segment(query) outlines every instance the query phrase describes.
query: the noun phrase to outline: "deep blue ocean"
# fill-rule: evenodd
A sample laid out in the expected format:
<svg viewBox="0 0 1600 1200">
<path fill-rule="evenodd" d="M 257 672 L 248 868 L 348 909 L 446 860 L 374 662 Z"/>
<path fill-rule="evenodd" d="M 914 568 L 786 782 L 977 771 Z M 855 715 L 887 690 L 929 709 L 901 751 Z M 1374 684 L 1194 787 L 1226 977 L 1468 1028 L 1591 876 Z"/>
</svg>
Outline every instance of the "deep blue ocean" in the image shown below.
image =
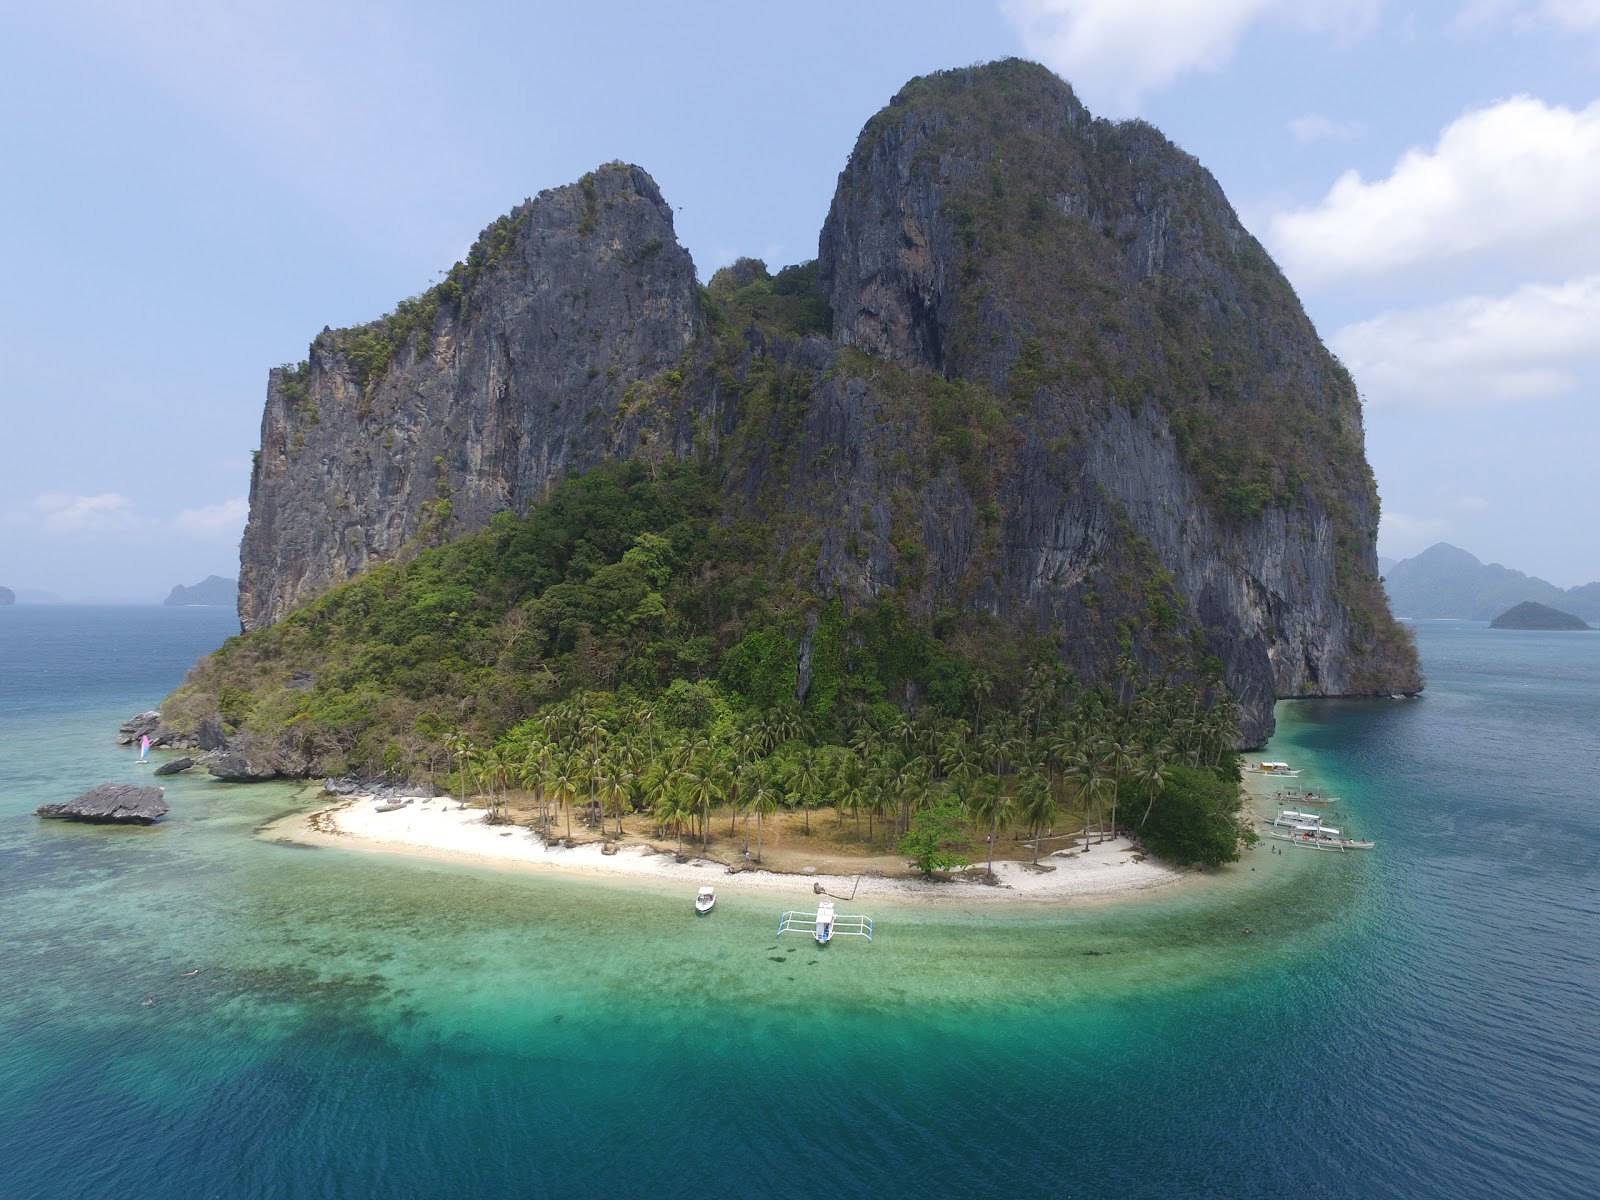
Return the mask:
<svg viewBox="0 0 1600 1200">
<path fill-rule="evenodd" d="M 1379 842 L 1371 854 L 1254 851 L 1226 873 L 1127 901 L 1008 913 L 881 908 L 872 945 L 778 947 L 771 899 L 729 895 L 697 922 L 685 896 L 279 844 L 256 830 L 315 799 L 287 785 L 230 786 L 179 776 L 168 782 L 171 818 L 152 829 L 103 829 L 37 821 L 31 809 L 106 780 L 143 777 L 113 736 L 121 718 L 159 703 L 192 662 L 237 628 L 231 613 L 207 609 L 8 608 L 0 618 L 0 1199 L 667 1196 L 1436 1197 L 1595 1197 L 1600 1179 L 1600 634 L 1511 633 L 1460 622 L 1417 627 L 1430 687 L 1423 701 L 1282 703 L 1270 755 L 1306 767 L 1304 782 L 1342 794 L 1346 823 Z"/>
</svg>

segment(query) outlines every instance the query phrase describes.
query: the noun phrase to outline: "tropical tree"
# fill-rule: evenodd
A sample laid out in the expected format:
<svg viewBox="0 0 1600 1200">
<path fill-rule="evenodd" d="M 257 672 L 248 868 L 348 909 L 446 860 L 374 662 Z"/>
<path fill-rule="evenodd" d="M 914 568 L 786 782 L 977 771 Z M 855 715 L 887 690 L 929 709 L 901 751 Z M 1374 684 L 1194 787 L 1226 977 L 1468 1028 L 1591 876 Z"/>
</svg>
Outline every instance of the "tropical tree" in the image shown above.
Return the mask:
<svg viewBox="0 0 1600 1200">
<path fill-rule="evenodd" d="M 988 841 L 989 848 L 986 872 L 989 877 L 993 877 L 993 864 L 999 829 L 1002 824 L 1009 824 L 1016 809 L 1016 799 L 996 781 L 985 775 L 976 781 L 971 790 L 967 803 L 973 818 L 981 824 L 987 824 L 990 830 Z"/>
<path fill-rule="evenodd" d="M 763 819 L 777 810 L 781 802 L 781 796 L 769 772 L 762 772 L 750 794 L 750 806 L 756 814 L 757 824 L 757 843 L 756 862 L 762 862 Z"/>
<path fill-rule="evenodd" d="M 1017 803 L 1024 821 L 1028 823 L 1033 839 L 1033 864 L 1037 866 L 1040 847 L 1046 830 L 1054 823 L 1058 810 L 1058 802 L 1055 793 L 1046 777 L 1034 770 L 1026 770 L 1020 775 L 1017 794 Z"/>
</svg>

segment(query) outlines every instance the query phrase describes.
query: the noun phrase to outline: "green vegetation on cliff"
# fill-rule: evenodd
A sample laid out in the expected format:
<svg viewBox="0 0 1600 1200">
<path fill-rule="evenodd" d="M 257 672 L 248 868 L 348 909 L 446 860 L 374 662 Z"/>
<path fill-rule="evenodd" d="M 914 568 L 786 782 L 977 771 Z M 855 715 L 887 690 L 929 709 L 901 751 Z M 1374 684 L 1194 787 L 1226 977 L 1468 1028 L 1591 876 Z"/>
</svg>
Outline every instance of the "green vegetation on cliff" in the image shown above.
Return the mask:
<svg viewBox="0 0 1600 1200">
<path fill-rule="evenodd" d="M 891 599 L 848 617 L 837 603 L 791 608 L 747 569 L 762 554 L 763 530 L 721 521 L 714 480 L 700 465 L 627 463 L 604 467 L 565 484 L 525 519 L 504 515 L 482 533 L 374 570 L 258 632 L 232 639 L 195 669 L 162 709 L 166 723 L 180 730 L 220 713 L 226 734 L 266 745 L 286 773 L 385 775 L 438 780 L 468 792 L 498 794 L 515 785 L 572 805 L 591 802 L 606 814 L 658 812 L 664 829 L 769 796 L 773 806 L 870 811 L 865 841 L 901 835 L 920 862 L 950 864 L 950 815 L 1012 814 L 1039 838 L 1073 815 L 1086 825 L 1117 824 L 1117 795 L 1154 796 L 1152 829 L 1194 806 L 1186 791 L 1166 788 L 1173 763 L 1231 771 L 1236 712 L 1227 693 L 1139 680 L 1131 659 L 1116 691 L 1074 684 L 1048 644 L 947 637 L 917 626 Z"/>
</svg>

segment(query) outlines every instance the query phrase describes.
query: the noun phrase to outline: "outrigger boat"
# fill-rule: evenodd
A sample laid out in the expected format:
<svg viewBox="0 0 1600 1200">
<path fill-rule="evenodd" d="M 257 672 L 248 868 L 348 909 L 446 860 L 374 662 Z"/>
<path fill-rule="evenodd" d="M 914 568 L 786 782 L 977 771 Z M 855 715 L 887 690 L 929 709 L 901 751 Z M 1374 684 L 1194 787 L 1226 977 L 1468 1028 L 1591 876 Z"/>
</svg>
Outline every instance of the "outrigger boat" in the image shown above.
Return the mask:
<svg viewBox="0 0 1600 1200">
<path fill-rule="evenodd" d="M 1324 824 L 1321 815 L 1293 810 L 1283 810 L 1265 828 L 1266 836 L 1311 849 L 1333 851 L 1374 849 L 1376 845 L 1373 841 L 1344 836 L 1341 830 Z"/>
<path fill-rule="evenodd" d="M 1286 803 L 1311 805 L 1321 807 L 1329 807 L 1340 803 L 1339 797 L 1327 797 L 1314 790 L 1302 790 L 1296 787 L 1278 790 L 1274 795 L 1274 800 L 1281 805 Z"/>
<path fill-rule="evenodd" d="M 782 914 L 777 932 L 780 936 L 787 932 L 810 932 L 818 943 L 825 945 L 835 936 L 863 936 L 870 942 L 872 938 L 872 919 L 863 915 L 836 915 L 832 899 L 821 901 L 814 915 L 805 911 L 791 910 Z"/>
<path fill-rule="evenodd" d="M 694 907 L 697 914 L 703 915 L 711 911 L 715 902 L 715 888 L 711 886 L 704 886 L 699 889 L 694 902 Z"/>
</svg>

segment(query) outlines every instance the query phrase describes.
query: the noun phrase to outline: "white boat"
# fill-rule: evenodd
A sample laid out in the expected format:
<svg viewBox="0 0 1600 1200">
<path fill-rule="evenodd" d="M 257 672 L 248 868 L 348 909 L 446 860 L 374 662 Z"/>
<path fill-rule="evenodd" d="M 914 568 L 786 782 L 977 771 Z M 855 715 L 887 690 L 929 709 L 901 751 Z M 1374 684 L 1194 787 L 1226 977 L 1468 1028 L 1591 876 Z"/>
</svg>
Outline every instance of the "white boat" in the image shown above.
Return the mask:
<svg viewBox="0 0 1600 1200">
<path fill-rule="evenodd" d="M 1323 807 L 1330 807 L 1340 803 L 1339 797 L 1327 797 L 1314 790 L 1302 790 L 1297 787 L 1292 787 L 1279 790 L 1274 795 L 1274 800 L 1281 804 L 1302 804 Z"/>
<path fill-rule="evenodd" d="M 1324 824 L 1320 815 L 1287 810 L 1278 814 L 1266 827 L 1264 831 L 1267 837 L 1315 850 L 1336 851 L 1373 849 L 1376 845 L 1373 841 L 1344 836 L 1341 830 Z"/>
<path fill-rule="evenodd" d="M 702 915 L 711 911 L 715 902 L 715 888 L 711 886 L 704 886 L 699 889 L 694 902 L 695 911 Z"/>
<path fill-rule="evenodd" d="M 1260 761 L 1253 768 L 1260 773 L 1278 777 L 1292 778 L 1300 775 L 1300 771 L 1292 768 L 1285 762 Z"/>
<path fill-rule="evenodd" d="M 871 942 L 873 934 L 872 919 L 863 915 L 836 915 L 832 899 L 826 899 L 820 902 L 814 915 L 806 911 L 792 910 L 783 914 L 777 931 L 780 936 L 787 932 L 810 932 L 818 943 L 825 945 L 836 936 L 862 936 Z"/>
</svg>

